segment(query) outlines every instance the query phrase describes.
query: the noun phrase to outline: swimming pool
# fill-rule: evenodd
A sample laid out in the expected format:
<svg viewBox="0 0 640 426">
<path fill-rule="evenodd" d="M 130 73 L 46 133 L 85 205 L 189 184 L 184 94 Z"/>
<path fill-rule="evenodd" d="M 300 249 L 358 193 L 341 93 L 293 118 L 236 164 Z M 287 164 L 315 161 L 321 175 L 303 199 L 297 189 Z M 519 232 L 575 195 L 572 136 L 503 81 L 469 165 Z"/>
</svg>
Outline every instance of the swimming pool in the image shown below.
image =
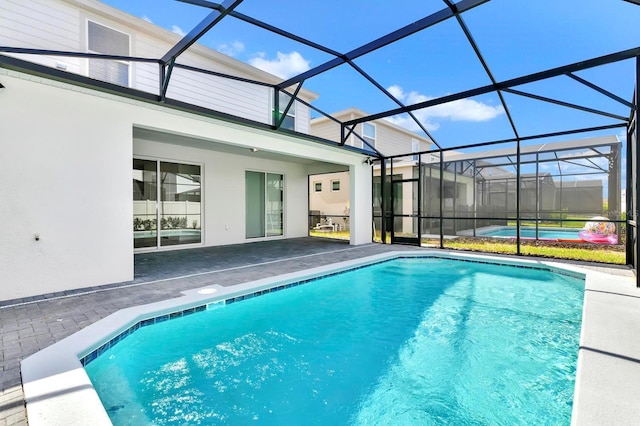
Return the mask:
<svg viewBox="0 0 640 426">
<path fill-rule="evenodd" d="M 83 357 L 86 369 L 114 424 L 190 422 L 268 423 L 378 424 L 392 422 L 396 424 L 532 423 L 546 418 L 548 424 L 568 424 L 571 413 L 584 280 L 539 269 L 454 260 L 435 256 L 390 261 L 312 281 L 300 281 L 275 287 L 295 287 L 276 292 L 262 290 L 226 300 L 227 304 L 187 310 L 141 322 Z"/>
<path fill-rule="evenodd" d="M 556 240 L 560 239 L 575 240 L 581 240 L 578 234 L 581 228 L 578 229 L 549 227 L 538 227 L 538 238 L 543 239 Z M 515 238 L 517 235 L 515 226 L 506 226 L 484 230 L 476 230 L 476 236 L 492 237 Z M 536 239 L 536 231 L 535 227 L 523 227 L 520 228 L 520 234 L 521 238 L 527 238 Z"/>
</svg>

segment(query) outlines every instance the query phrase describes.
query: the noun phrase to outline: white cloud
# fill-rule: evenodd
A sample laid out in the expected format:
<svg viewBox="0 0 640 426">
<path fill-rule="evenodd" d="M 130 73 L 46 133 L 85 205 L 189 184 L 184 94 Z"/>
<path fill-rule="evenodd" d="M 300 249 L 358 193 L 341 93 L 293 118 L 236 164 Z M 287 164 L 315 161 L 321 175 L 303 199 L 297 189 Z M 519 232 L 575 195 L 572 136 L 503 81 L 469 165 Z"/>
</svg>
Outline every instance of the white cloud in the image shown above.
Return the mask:
<svg viewBox="0 0 640 426">
<path fill-rule="evenodd" d="M 406 96 L 403 90 L 400 86 L 396 85 L 393 85 L 386 89 L 393 95 L 393 96 L 402 101 L 405 97 Z"/>
<path fill-rule="evenodd" d="M 172 27 L 171 31 L 178 35 L 182 37 L 183 37 L 187 34 L 177 25 L 172 25 Z"/>
<path fill-rule="evenodd" d="M 556 162 L 550 163 L 552 162 L 542 162 L 537 164 L 539 164 L 539 166 L 540 170 L 545 171 L 550 171 L 557 170 L 557 164 Z"/>
<path fill-rule="evenodd" d="M 243 43 L 239 41 L 234 41 L 230 43 L 224 43 L 218 46 L 218 51 L 228 56 L 234 57 L 245 50 L 245 47 Z"/>
<path fill-rule="evenodd" d="M 621 129 L 617 135 L 621 142 L 626 143 L 627 139 L 627 134 L 626 130 L 623 129 L 622 131 Z"/>
<path fill-rule="evenodd" d="M 151 19 L 146 15 L 143 15 L 141 18 L 141 19 L 150 23 L 153 23 Z"/>
<path fill-rule="evenodd" d="M 301 54 L 295 51 L 293 51 L 288 54 L 280 52 L 277 52 L 277 58 L 271 60 L 267 59 L 265 53 L 261 53 L 257 56 L 249 60 L 250 65 L 285 79 L 301 73 L 308 70 L 310 67 L 310 62 L 303 58 Z"/>
<path fill-rule="evenodd" d="M 437 130 L 440 126 L 441 120 L 481 122 L 491 120 L 504 113 L 503 105 L 493 106 L 470 99 L 461 99 L 447 103 L 434 106 L 426 109 L 418 110 L 413 112 L 416 117 L 429 131 Z M 411 105 L 433 99 L 433 97 L 426 96 L 414 91 L 407 93 L 400 86 L 394 85 L 387 89 L 389 92 L 406 105 Z M 386 119 L 393 123 L 401 126 L 413 131 L 420 131 L 419 127 L 412 118 L 406 115 L 397 115 Z"/>
</svg>

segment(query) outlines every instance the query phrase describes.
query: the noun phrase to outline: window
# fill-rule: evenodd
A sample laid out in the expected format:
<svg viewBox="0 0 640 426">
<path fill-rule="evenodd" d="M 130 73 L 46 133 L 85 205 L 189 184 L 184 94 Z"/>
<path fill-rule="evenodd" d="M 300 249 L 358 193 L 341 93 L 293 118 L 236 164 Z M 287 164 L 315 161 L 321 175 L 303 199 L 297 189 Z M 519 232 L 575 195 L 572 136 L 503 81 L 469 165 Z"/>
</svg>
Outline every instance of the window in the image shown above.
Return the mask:
<svg viewBox="0 0 640 426">
<path fill-rule="evenodd" d="M 267 173 L 261 172 L 245 171 L 245 186 L 246 238 L 253 238 L 279 236 L 284 235 L 283 231 L 284 221 L 284 177 L 280 174 Z"/>
<path fill-rule="evenodd" d="M 88 52 L 95 53 L 123 56 L 130 56 L 129 43 L 129 35 L 88 20 L 87 35 L 88 33 Z M 126 61 L 121 61 L 98 59 L 89 59 L 89 77 L 99 80 L 116 84 L 123 86 L 129 86 L 129 69 L 130 63 Z"/>
<path fill-rule="evenodd" d="M 412 153 L 416 153 L 419 152 L 420 148 L 420 145 L 419 140 L 415 139 L 412 139 L 412 144 L 411 151 Z M 412 159 L 416 161 L 419 159 L 419 155 L 415 154 Z"/>
<path fill-rule="evenodd" d="M 340 180 L 332 180 L 331 183 L 331 188 L 333 192 L 340 191 Z"/>
<path fill-rule="evenodd" d="M 374 124 L 368 123 L 363 123 L 363 133 L 362 135 L 364 140 L 372 146 L 370 147 L 365 144 L 363 142 L 363 149 L 368 150 L 373 152 L 373 149 L 371 147 L 375 147 L 376 145 L 376 128 Z"/>
<path fill-rule="evenodd" d="M 281 127 L 286 129 L 295 130 L 295 121 L 296 105 L 295 101 L 287 112 Z M 284 93 L 280 92 L 279 95 L 279 112 L 278 117 L 279 119 L 288 104 L 291 98 L 290 96 Z M 273 106 L 272 109 L 273 112 Z"/>
<path fill-rule="evenodd" d="M 195 165 L 183 164 L 140 159 L 133 159 L 133 222 L 134 248 L 139 248 L 201 243 L 201 166 Z"/>
<path fill-rule="evenodd" d="M 322 182 L 314 182 L 314 191 L 317 192 L 322 192 Z"/>
</svg>

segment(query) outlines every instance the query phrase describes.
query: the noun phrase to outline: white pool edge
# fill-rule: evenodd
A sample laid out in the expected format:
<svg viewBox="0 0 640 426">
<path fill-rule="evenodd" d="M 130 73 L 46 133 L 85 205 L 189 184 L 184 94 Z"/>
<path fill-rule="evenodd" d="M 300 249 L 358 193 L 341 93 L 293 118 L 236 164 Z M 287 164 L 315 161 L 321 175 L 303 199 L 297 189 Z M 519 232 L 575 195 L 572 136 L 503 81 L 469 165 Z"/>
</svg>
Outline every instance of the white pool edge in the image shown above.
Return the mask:
<svg viewBox="0 0 640 426">
<path fill-rule="evenodd" d="M 560 262 L 518 259 L 496 256 L 443 251 L 421 250 L 417 251 L 396 251 L 328 265 L 226 287 L 217 285 L 198 288 L 183 292 L 184 296 L 150 304 L 123 309 L 36 353 L 20 362 L 28 421 L 31 426 L 84 425 L 111 425 L 110 420 L 79 359 L 141 320 L 270 288 L 275 286 L 304 280 L 398 257 L 419 256 L 448 257 L 514 265 L 547 267 L 585 275 L 585 296 L 572 419 L 572 424 L 626 424 L 640 416 L 640 404 L 633 404 L 634 393 L 626 393 L 628 386 L 621 389 L 616 380 L 610 381 L 606 377 L 634 379 L 637 385 L 629 390 L 640 390 L 640 363 L 635 364 L 636 368 L 629 377 L 626 373 L 630 360 L 607 356 L 600 352 L 615 353 L 616 345 L 603 336 L 603 323 L 627 324 L 629 330 L 617 329 L 616 335 L 623 350 L 634 340 L 640 320 L 640 292 L 635 287 L 635 280 L 629 277 L 607 275 Z M 614 298 L 623 286 L 623 299 L 632 305 L 627 310 L 607 309 L 606 315 L 599 312 L 603 299 Z M 636 318 L 616 319 L 616 315 L 626 314 L 632 317 L 635 311 Z M 640 348 L 640 338 L 636 338 L 632 348 Z M 610 374 L 603 379 L 601 371 L 605 371 Z M 608 423 L 606 419 L 617 419 L 615 423 Z M 606 392 L 606 398 L 601 397 L 601 392 Z M 607 344 L 602 346 L 603 337 Z M 605 330 L 605 336 L 612 335 Z"/>
</svg>

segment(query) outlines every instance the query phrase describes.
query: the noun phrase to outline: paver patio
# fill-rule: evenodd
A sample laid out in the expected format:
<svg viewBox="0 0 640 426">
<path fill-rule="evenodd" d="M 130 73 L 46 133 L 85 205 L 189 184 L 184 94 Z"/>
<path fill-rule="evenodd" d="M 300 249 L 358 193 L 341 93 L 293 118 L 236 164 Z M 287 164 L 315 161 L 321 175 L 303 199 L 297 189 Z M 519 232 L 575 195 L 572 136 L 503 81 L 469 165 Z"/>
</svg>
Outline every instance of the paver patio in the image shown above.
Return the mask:
<svg viewBox="0 0 640 426">
<path fill-rule="evenodd" d="M 0 302 L 0 364 L 2 371 L 0 386 L 0 425 L 27 425 L 20 373 L 20 361 L 28 356 L 121 309 L 181 296 L 181 291 L 213 284 L 230 286 L 249 281 L 390 251 L 417 249 L 407 246 L 372 244 L 361 246 L 349 246 L 346 242 L 314 238 L 300 238 L 226 246 L 139 254 L 135 255 L 135 277 L 133 281 L 28 299 Z M 580 266 L 615 275 L 633 276 L 633 272 L 627 268 L 581 264 Z"/>
</svg>

